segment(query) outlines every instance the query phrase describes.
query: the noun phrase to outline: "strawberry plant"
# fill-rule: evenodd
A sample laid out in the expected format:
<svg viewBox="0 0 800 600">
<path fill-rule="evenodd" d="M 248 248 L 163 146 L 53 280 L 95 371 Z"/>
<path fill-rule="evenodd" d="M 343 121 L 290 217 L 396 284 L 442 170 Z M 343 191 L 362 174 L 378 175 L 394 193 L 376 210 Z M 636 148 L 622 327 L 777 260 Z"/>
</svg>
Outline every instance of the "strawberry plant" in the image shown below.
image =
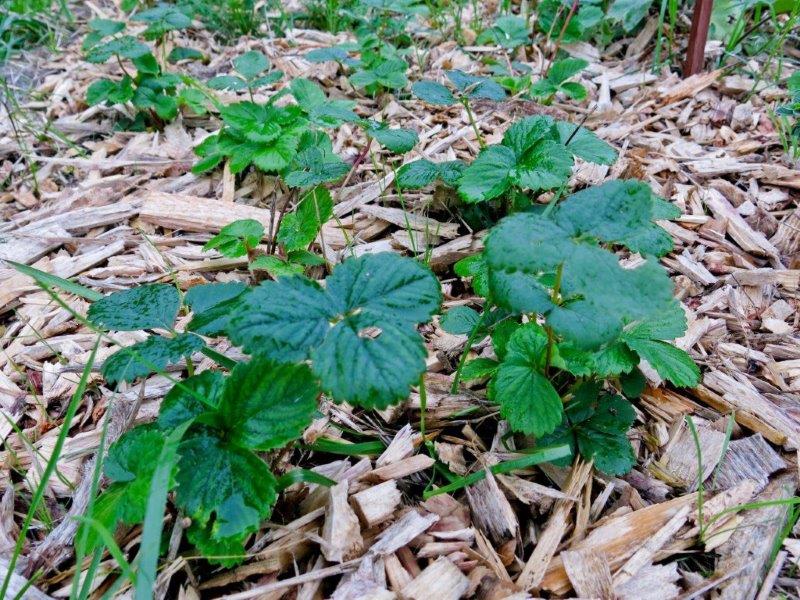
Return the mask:
<svg viewBox="0 0 800 600">
<path fill-rule="evenodd" d="M 654 195 L 646 184 L 636 181 L 613 181 L 574 194 L 559 204 L 538 211 L 518 213 L 505 218 L 489 233 L 483 253 L 461 266 L 462 272 L 473 277 L 473 287 L 487 298 L 482 316 L 466 306 L 444 317 L 441 325 L 454 333 L 469 333 L 470 341 L 491 333 L 495 357 L 466 362 L 466 349 L 454 379 L 454 390 L 460 379 L 490 378 L 488 392 L 513 430 L 536 437 L 541 445 L 552 442 L 552 435 L 576 438 L 576 448 L 608 473 L 624 473 L 634 462 L 625 434 L 632 421 L 632 411 L 614 388 L 634 398 L 640 392 L 638 364 L 643 359 L 663 378 L 678 386 L 695 386 L 700 373 L 688 354 L 667 342 L 685 333 L 685 317 L 679 304 L 673 297 L 671 280 L 655 260 L 672 249 L 672 239 L 655 221 L 679 217 L 676 208 Z M 607 248 L 614 244 L 647 257 L 638 267 L 621 267 L 618 257 Z M 593 396 L 584 386 L 592 382 Z"/>
<path fill-rule="evenodd" d="M 530 30 L 525 20 L 521 17 L 514 15 L 504 15 L 497 18 L 493 25 L 481 33 L 475 41 L 479 44 L 495 44 L 507 50 L 512 51 L 519 47 L 530 43 Z"/>
<path fill-rule="evenodd" d="M 501 143 L 483 149 L 473 162 L 467 167 L 458 183 L 459 196 L 466 202 L 473 203 L 495 199 L 513 190 L 543 191 L 559 188 L 567 183 L 571 174 L 575 157 L 600 164 L 612 164 L 617 157 L 614 149 L 585 128 L 543 116 L 535 116 L 526 118 L 512 125 L 506 132 Z"/>
<path fill-rule="evenodd" d="M 587 66 L 588 62 L 582 59 L 567 58 L 554 62 L 550 67 L 545 77 L 534 84 L 531 89 L 532 95 L 542 99 L 543 104 L 550 104 L 558 92 L 562 93 L 566 96 L 579 101 L 585 100 L 587 96 L 587 89 L 579 83 L 567 81 Z"/>
<path fill-rule="evenodd" d="M 89 105 L 105 104 L 110 105 L 131 103 L 137 111 L 134 119 L 120 121 L 118 127 L 139 130 L 143 129 L 148 123 L 159 126 L 174 119 L 183 105 L 198 114 L 206 113 L 206 99 L 200 91 L 191 86 L 191 79 L 166 71 L 148 45 L 129 35 L 123 35 L 124 23 L 97 18 L 89 23 L 90 30 L 83 42 L 87 62 L 104 63 L 114 57 L 124 73 L 120 80 L 102 78 L 92 83 L 87 90 L 86 99 Z M 139 14 L 133 19 L 147 22 L 148 26 L 143 35 L 148 40 L 164 37 L 169 31 L 188 26 L 191 22 L 181 12 L 174 9 L 162 11 L 160 7 Z M 136 72 L 132 74 L 126 69 L 123 61 L 130 61 Z M 192 53 L 174 54 L 176 59 L 193 57 Z"/>
<path fill-rule="evenodd" d="M 144 329 L 169 331 L 171 337 L 156 335 L 119 351 L 106 361 L 102 371 L 109 381 L 128 381 L 158 371 L 185 355 L 189 377 L 177 382 L 162 402 L 157 421 L 130 430 L 110 447 L 104 470 L 111 484 L 98 500 L 95 513 L 112 532 L 118 523 L 135 524 L 143 520 L 158 459 L 168 439 L 181 440 L 170 478 L 175 506 L 192 521 L 187 538 L 211 560 L 225 564 L 237 563 L 246 539 L 268 518 L 283 483 L 271 470 L 266 452 L 279 449 L 299 438 L 315 416 L 318 399 L 323 393 L 333 400 L 367 408 L 383 408 L 406 398 L 425 371 L 426 349 L 416 326 L 429 320 L 442 301 L 438 280 L 428 269 L 412 259 L 386 253 L 350 259 L 336 267 L 323 286 L 300 275 L 291 275 L 250 288 L 240 283 L 207 284 L 191 288 L 183 300 L 193 316 L 186 333 L 174 332 L 174 321 L 182 303 L 177 289 L 167 284 L 153 284 L 111 294 L 91 304 L 87 319 L 103 329 L 130 331 Z M 206 346 L 200 336 L 223 334 L 252 357 L 238 364 L 207 349 L 206 353 L 231 371 L 194 372 L 190 354 Z M 301 205 L 279 237 L 286 249 L 301 249 L 316 235 L 320 201 L 314 201 L 313 212 Z M 220 235 L 213 245 L 232 254 L 255 246 L 259 232 L 247 221 Z M 307 212 L 318 215 L 311 225 Z"/>
<path fill-rule="evenodd" d="M 249 51 L 233 59 L 233 67 L 236 74 L 219 75 L 209 80 L 208 85 L 211 89 L 236 91 L 246 89 L 252 101 L 254 90 L 260 87 L 267 86 L 280 80 L 283 74 L 280 70 L 269 71 L 270 65 L 269 61 L 263 53 L 256 51 Z"/>
</svg>

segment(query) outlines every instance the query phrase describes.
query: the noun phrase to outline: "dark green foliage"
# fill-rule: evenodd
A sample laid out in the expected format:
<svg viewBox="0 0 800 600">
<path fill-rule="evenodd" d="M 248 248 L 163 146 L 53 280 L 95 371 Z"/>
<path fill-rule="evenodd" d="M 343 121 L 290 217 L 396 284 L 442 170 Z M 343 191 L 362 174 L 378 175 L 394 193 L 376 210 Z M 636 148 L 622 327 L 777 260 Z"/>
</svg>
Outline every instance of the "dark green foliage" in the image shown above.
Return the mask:
<svg viewBox="0 0 800 600">
<path fill-rule="evenodd" d="M 180 295 L 174 286 L 167 284 L 150 284 L 114 293 L 90 305 L 87 317 L 93 322 L 112 330 L 127 331 L 158 328 L 171 330 L 180 305 Z"/>
</svg>

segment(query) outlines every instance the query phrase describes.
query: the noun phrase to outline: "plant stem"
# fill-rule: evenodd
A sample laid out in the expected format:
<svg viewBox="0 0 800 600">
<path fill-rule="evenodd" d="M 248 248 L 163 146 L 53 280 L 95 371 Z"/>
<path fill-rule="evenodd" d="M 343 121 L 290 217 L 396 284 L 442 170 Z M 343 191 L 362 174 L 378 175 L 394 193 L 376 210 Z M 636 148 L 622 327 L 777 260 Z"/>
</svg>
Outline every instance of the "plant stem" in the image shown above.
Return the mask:
<svg viewBox="0 0 800 600">
<path fill-rule="evenodd" d="M 552 357 L 552 353 L 555 337 L 552 329 L 548 324 L 545 328 L 548 338 L 546 353 L 545 370 L 545 374 L 548 373 L 550 366 Z M 555 281 L 552 292 L 551 297 L 553 303 L 557 304 L 558 302 L 563 271 L 563 263 L 560 263 L 557 268 Z"/>
<path fill-rule="evenodd" d="M 478 142 L 481 149 L 485 149 L 486 145 L 482 135 L 479 130 L 475 119 L 469 103 L 469 99 L 464 95 L 460 100 L 465 109 L 466 110 L 469 122 L 472 127 L 475 134 Z"/>
<path fill-rule="evenodd" d="M 483 327 L 486 317 L 490 307 L 488 303 L 484 306 L 484 310 L 480 318 L 473 328 L 468 338 L 464 349 L 459 360 L 459 363 L 454 374 L 453 382 L 451 386 L 451 393 L 455 395 L 458 391 L 458 386 L 460 381 L 461 373 L 465 363 L 471 347 L 475 342 L 479 332 Z"/>
</svg>

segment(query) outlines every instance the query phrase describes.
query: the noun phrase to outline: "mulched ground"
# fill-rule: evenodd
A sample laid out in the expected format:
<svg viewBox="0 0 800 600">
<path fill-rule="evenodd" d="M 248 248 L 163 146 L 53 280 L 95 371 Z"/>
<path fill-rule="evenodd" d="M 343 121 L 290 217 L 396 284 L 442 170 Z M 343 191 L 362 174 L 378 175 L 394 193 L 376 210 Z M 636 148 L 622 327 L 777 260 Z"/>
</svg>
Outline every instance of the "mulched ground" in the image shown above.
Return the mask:
<svg viewBox="0 0 800 600">
<path fill-rule="evenodd" d="M 418 395 L 378 415 L 331 404 L 305 434 L 305 441 L 347 438 L 344 428 L 390 444 L 381 457 L 339 457 L 300 450 L 280 457 L 279 468 L 310 467 L 340 482 L 332 491 L 299 483 L 284 494 L 270 523 L 248 544 L 249 559 L 229 570 L 211 567 L 180 543 L 183 521 L 171 511 L 164 529 L 173 535 L 156 584 L 162 598 L 309 598 L 523 598 L 541 595 L 610 598 L 799 597 L 800 531 L 774 544 L 791 511 L 784 505 L 724 513 L 699 541 L 697 479 L 701 479 L 705 519 L 744 503 L 793 497 L 796 493 L 800 439 L 800 310 L 800 166 L 785 156 L 769 115 L 783 91 L 731 71 L 708 71 L 684 80 L 674 73 L 649 71 L 656 24 L 648 24 L 636 38 L 622 41 L 601 55 L 590 46 L 564 48 L 591 61 L 580 80 L 590 91 L 589 103 L 479 102 L 474 111 L 487 143 L 497 143 L 510 123 L 524 115 L 545 113 L 584 124 L 618 149 L 621 158 L 611 168 L 579 163 L 571 181 L 573 189 L 615 178 L 641 178 L 684 212 L 677 222 L 664 224 L 675 238 L 675 250 L 664 259 L 689 318 L 689 332 L 676 342 L 702 366 L 702 386 L 675 392 L 648 371 L 649 387 L 636 406 L 638 419 L 631 433 L 639 464 L 623 478 L 606 477 L 580 461 L 568 470 L 548 466 L 487 478 L 467 490 L 421 502 L 432 462 L 420 447 Z M 183 116 L 160 132 L 126 133 L 112 130 L 121 108 L 86 107 L 85 90 L 99 75 L 118 74 L 118 66 L 85 63 L 77 36 L 62 53 L 33 52 L 5 65 L 7 79 L 23 98 L 15 120 L 0 120 L 0 178 L 9 181 L 0 193 L 0 255 L 66 277 L 104 293 L 175 278 L 184 290 L 201 282 L 247 280 L 246 262 L 226 259 L 200 248 L 222 225 L 246 216 L 269 222 L 273 196 L 279 205 L 289 198 L 272 179 L 266 192 L 253 174 L 236 183 L 230 174 L 192 175 L 193 145 L 219 126 L 215 118 Z M 0 557 L 8 555 L 95 337 L 25 277 L 0 264 L 0 426 L 3 439 Z M 485 231 L 470 231 L 455 211 L 456 199 L 447 191 L 396 194 L 391 157 L 375 149 L 375 160 L 363 160 L 344 187 L 334 187 L 336 220 L 325 225 L 325 255 L 334 263 L 353 253 L 427 250 L 450 307 L 477 301 L 451 271 L 452 263 L 480 249 Z M 42 570 L 25 597 L 66 596 L 76 571 L 71 548 L 75 520 L 87 503 L 94 457 L 106 419 L 112 441 L 134 423 L 152 420 L 170 383 L 157 375 L 114 394 L 95 373 L 48 489 L 49 522 L 35 520 L 14 585 Z M 262 50 L 287 77 L 312 77 L 332 96 L 358 100 L 358 113 L 417 130 L 421 143 L 404 159 L 471 160 L 480 148 L 462 107 L 434 108 L 413 99 L 366 98 L 355 92 L 333 63 L 311 64 L 303 54 L 347 39 L 317 31 L 291 30 L 284 39 L 248 39 L 223 48 L 205 33 L 192 31 L 175 40 L 210 54 L 210 64 L 186 67 L 201 79 L 228 72 L 231 59 L 249 49 Z M 514 456 L 500 440 L 506 431 L 480 385 L 451 396 L 448 382 L 466 338 L 447 334 L 435 322 L 424 329 L 429 351 L 427 429 L 452 471 L 465 474 Z M 442 80 L 445 68 L 480 72 L 480 57 L 500 51 L 490 47 L 464 48 L 447 41 L 430 49 L 422 66 L 412 61 L 410 77 Z M 361 131 L 344 126 L 334 136 L 335 151 L 354 162 L 366 142 Z M 107 555 L 95 584 L 98 598 L 118 574 Z M 118 531 L 120 548 L 135 557 L 141 530 Z M 525 59 L 538 74 L 550 50 L 533 47 Z M 46 121 L 72 143 L 36 135 Z M 685 419 L 689 414 L 697 427 L 702 461 Z M 122 345 L 143 339 L 137 332 L 115 334 Z M 84 314 L 86 301 L 65 295 L 71 308 Z M 724 443 L 731 414 L 735 420 L 731 444 Z M 116 349 L 107 344 L 99 349 L 100 362 Z M 35 191 L 27 165 L 37 164 Z M 93 9 L 101 16 L 114 16 L 112 8 Z M 220 340 L 215 349 L 234 353 Z M 492 351 L 480 343 L 475 354 Z"/>
</svg>

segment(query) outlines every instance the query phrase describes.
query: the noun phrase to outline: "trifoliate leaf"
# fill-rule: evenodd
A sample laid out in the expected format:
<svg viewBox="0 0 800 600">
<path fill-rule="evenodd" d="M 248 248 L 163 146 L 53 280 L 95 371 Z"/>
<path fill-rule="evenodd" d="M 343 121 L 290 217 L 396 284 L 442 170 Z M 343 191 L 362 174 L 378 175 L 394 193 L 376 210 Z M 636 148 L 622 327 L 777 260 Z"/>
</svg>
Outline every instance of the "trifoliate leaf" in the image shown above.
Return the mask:
<svg viewBox="0 0 800 600">
<path fill-rule="evenodd" d="M 263 461 L 250 451 L 236 446 L 223 440 L 216 432 L 207 428 L 197 427 L 190 429 L 180 446 L 177 479 L 176 502 L 199 527 L 208 527 L 209 538 L 222 541 L 231 538 L 242 539 L 257 529 L 262 521 L 268 518 L 276 498 L 276 480 Z"/>
<path fill-rule="evenodd" d="M 547 335 L 540 326 L 530 323 L 517 329 L 509 339 L 505 355 L 491 383 L 492 398 L 500 404 L 501 416 L 508 421 L 513 430 L 531 435 L 541 436 L 552 432 L 563 420 L 563 406 L 559 394 L 541 371 L 546 359 Z"/>
<path fill-rule="evenodd" d="M 237 282 L 207 284 L 191 287 L 185 296 L 185 302 L 192 309 L 194 316 L 186 328 L 202 335 L 214 336 L 225 332 L 230 318 L 236 311 L 236 305 L 239 298 L 243 296 L 248 289 L 245 284 Z"/>
<path fill-rule="evenodd" d="M 456 99 L 447 87 L 437 82 L 429 80 L 421 80 L 413 84 L 411 88 L 412 93 L 418 98 L 430 104 L 445 106 L 449 106 L 456 103 Z"/>
<path fill-rule="evenodd" d="M 457 306 L 452 308 L 443 314 L 440 320 L 441 327 L 447 332 L 456 335 L 469 335 L 480 320 L 480 315 L 472 308 L 465 306 Z"/>
<path fill-rule="evenodd" d="M 516 164 L 516 157 L 513 151 L 505 146 L 492 146 L 482 151 L 474 161 L 466 167 L 458 185 L 459 196 L 466 202 L 475 202 L 489 200 L 499 196 L 509 189 Z"/>
<path fill-rule="evenodd" d="M 297 439 L 311 422 L 316 406 L 318 391 L 315 378 L 306 364 L 277 364 L 264 357 L 256 356 L 248 362 L 238 364 L 226 380 L 218 410 L 221 416 L 220 427 L 227 432 L 225 438 L 228 442 L 251 449 L 266 450 L 282 447 L 290 441 Z"/>
<path fill-rule="evenodd" d="M 216 249 L 224 256 L 231 258 L 247 255 L 249 249 L 253 249 L 258 245 L 265 234 L 264 226 L 259 221 L 252 219 L 241 219 L 233 222 L 221 228 L 220 233 L 210 239 L 203 247 L 204 251 Z"/>
<path fill-rule="evenodd" d="M 196 418 L 206 412 L 215 410 L 219 404 L 225 379 L 220 372 L 208 370 L 185 379 L 171 388 L 162 401 L 157 422 L 159 427 L 163 429 L 172 429 Z"/>
<path fill-rule="evenodd" d="M 233 66 L 236 72 L 243 76 L 246 80 L 252 80 L 269 68 L 270 64 L 266 56 L 262 53 L 258 51 L 249 51 L 233 59 Z"/>
<path fill-rule="evenodd" d="M 680 387 L 694 387 L 699 383 L 700 375 L 699 369 L 690 356 L 684 351 L 666 342 L 637 338 L 625 338 L 625 343 L 656 370 L 661 377 Z"/>
<path fill-rule="evenodd" d="M 117 491 L 120 495 L 117 502 L 117 518 L 129 525 L 143 521 L 152 480 L 165 439 L 164 434 L 152 424 L 138 426 L 122 435 L 109 449 L 108 454 L 103 464 L 105 473 L 112 481 L 124 487 Z"/>
<path fill-rule="evenodd" d="M 171 338 L 162 337 L 157 335 L 151 336 L 146 340 L 121 349 L 109 357 L 102 366 L 102 374 L 110 385 L 121 381 L 130 382 L 140 377 L 163 371 L 171 364 L 176 364 L 184 357 L 190 356 L 204 347 L 202 339 L 195 335 L 183 333 Z"/>
<path fill-rule="evenodd" d="M 382 409 L 408 397 L 411 386 L 418 382 L 426 368 L 425 361 L 427 354 L 421 338 L 411 325 L 382 319 L 372 314 L 364 312 L 343 319 L 334 326 L 319 347 L 312 353 L 313 369 L 320 380 L 323 390 L 332 396 L 334 400 L 368 408 Z"/>
<path fill-rule="evenodd" d="M 139 287 L 113 293 L 95 302 L 90 306 L 87 316 L 90 321 L 111 330 L 128 331 L 157 328 L 172 329 L 180 304 L 180 294 L 174 286 L 167 284 L 147 284 Z"/>
<path fill-rule="evenodd" d="M 287 252 L 306 248 L 316 239 L 323 224 L 329 220 L 332 216 L 333 201 L 329 191 L 323 187 L 319 186 L 308 193 L 302 198 L 294 212 L 286 214 L 281 222 L 276 238 Z"/>
</svg>

